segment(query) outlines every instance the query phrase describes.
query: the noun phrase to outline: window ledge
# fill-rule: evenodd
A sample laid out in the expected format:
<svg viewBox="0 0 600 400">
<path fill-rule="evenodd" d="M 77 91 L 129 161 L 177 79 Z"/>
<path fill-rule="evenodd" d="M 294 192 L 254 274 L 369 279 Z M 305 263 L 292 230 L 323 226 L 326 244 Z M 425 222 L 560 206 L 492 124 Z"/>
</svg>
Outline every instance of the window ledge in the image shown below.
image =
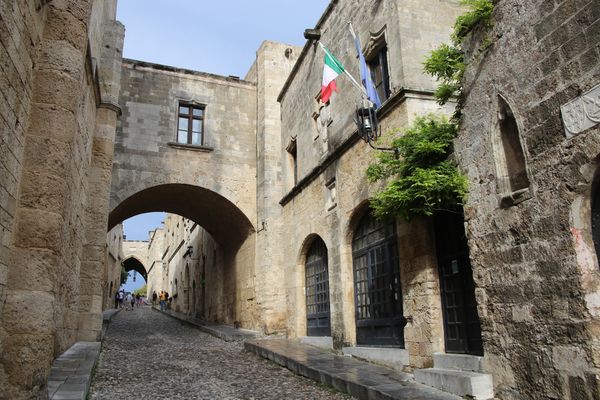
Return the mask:
<svg viewBox="0 0 600 400">
<path fill-rule="evenodd" d="M 175 142 L 168 142 L 167 145 L 171 147 L 188 150 L 204 152 L 211 152 L 215 149 L 212 147 L 204 146 L 188 144 Z"/>
<path fill-rule="evenodd" d="M 518 204 L 522 202 L 531 198 L 532 196 L 532 192 L 530 188 L 525 188 L 509 193 L 500 195 L 500 208 L 507 208 Z"/>
</svg>

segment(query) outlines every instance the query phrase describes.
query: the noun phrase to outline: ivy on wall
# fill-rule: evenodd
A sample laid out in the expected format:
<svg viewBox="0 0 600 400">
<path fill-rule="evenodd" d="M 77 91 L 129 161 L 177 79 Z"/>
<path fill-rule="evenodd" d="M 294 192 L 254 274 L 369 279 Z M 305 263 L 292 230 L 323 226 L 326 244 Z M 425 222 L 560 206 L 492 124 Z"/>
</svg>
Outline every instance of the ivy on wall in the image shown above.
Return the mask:
<svg viewBox="0 0 600 400">
<path fill-rule="evenodd" d="M 464 203 L 468 192 L 467 179 L 460 172 L 450 157 L 452 153 L 452 143 L 458 130 L 457 117 L 450 121 L 444 117 L 431 114 L 416 119 L 415 123 L 398 137 L 392 140 L 391 147 L 395 152 L 382 152 L 377 155 L 377 162 L 368 166 L 367 175 L 369 181 L 391 180 L 384 189 L 375 194 L 371 202 L 371 206 L 377 218 L 388 218 L 400 216 L 408 220 L 416 216 L 432 216 L 435 212 L 455 210 Z M 439 84 L 434 94 L 440 105 L 446 104 L 451 98 L 458 97 L 459 101 L 454 118 L 460 115 L 460 99 L 462 92 L 462 82 L 466 66 L 462 43 L 471 30 L 477 26 L 490 27 L 493 8 L 492 0 L 461 0 L 461 3 L 469 7 L 469 11 L 457 18 L 451 38 L 452 44 L 442 44 L 430 54 L 424 63 L 424 71 L 438 79 Z"/>
</svg>

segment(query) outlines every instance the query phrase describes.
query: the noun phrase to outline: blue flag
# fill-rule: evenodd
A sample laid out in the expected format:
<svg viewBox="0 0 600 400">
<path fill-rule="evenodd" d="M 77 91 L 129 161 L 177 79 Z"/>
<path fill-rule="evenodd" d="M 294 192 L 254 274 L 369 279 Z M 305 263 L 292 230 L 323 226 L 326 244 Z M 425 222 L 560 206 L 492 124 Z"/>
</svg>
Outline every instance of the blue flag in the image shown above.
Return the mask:
<svg viewBox="0 0 600 400">
<path fill-rule="evenodd" d="M 356 34 L 351 30 L 351 32 L 354 37 L 356 49 L 358 54 L 360 70 L 360 74 L 362 83 L 366 90 L 368 99 L 375 105 L 375 108 L 379 108 L 381 105 L 381 101 L 379 97 L 376 89 L 372 80 L 370 70 L 367 65 L 363 54 L 361 48 L 360 40 Z"/>
</svg>

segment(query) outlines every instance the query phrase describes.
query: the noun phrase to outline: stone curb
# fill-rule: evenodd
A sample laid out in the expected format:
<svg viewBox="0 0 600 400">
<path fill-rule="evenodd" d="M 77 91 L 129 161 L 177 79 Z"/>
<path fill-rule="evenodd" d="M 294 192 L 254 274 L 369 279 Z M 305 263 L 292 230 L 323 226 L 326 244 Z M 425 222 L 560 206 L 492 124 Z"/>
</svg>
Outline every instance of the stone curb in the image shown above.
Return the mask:
<svg viewBox="0 0 600 400">
<path fill-rule="evenodd" d="M 101 345 L 111 320 L 122 309 L 110 309 L 103 312 L 102 321 L 102 328 L 99 342 L 77 342 L 66 351 L 53 362 L 48 379 L 48 398 L 51 400 L 85 400 L 87 396 L 90 386 L 92 377 L 92 372 L 99 358 L 101 350 Z"/>
<path fill-rule="evenodd" d="M 90 387 L 92 371 L 95 366 L 100 354 L 101 348 L 101 342 L 77 342 L 53 362 L 48 380 L 48 396 L 50 400 L 85 400 Z"/>
<path fill-rule="evenodd" d="M 318 349 L 313 346 L 298 343 L 285 339 L 247 340 L 243 347 L 248 351 L 275 362 L 297 374 L 334 388 L 342 392 L 347 393 L 359 399 L 374 400 L 461 400 L 460 397 L 423 385 L 414 382 L 410 374 L 399 373 L 389 368 L 379 366 L 360 361 L 350 357 L 338 356 L 329 351 Z"/>
<path fill-rule="evenodd" d="M 112 318 L 121 311 L 122 311 L 122 307 L 118 309 L 109 309 L 103 312 L 103 318 L 101 334 L 100 339 L 101 343 L 103 341 L 109 325 Z"/>
<path fill-rule="evenodd" d="M 171 311 L 162 311 L 157 307 L 153 305 L 152 310 L 161 313 L 202 331 L 227 342 L 242 341 L 255 338 L 261 335 L 258 332 L 240 329 L 227 325 L 213 325 L 201 320 L 190 318 L 179 313 Z"/>
</svg>

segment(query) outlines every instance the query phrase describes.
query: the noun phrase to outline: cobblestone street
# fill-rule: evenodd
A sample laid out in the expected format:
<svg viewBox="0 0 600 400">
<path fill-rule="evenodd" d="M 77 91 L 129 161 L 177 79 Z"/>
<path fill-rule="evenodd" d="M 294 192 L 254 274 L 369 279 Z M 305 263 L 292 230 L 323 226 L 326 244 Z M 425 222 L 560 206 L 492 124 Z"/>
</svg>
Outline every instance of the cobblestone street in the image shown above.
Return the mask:
<svg viewBox="0 0 600 400">
<path fill-rule="evenodd" d="M 123 311 L 114 317 L 107 332 L 99 362 L 93 379 L 90 394 L 91 399 L 266 399 L 349 399 L 350 397 L 321 386 L 257 356 L 244 352 L 242 342 L 225 342 L 152 310 L 147 306 L 130 311 Z"/>
</svg>

